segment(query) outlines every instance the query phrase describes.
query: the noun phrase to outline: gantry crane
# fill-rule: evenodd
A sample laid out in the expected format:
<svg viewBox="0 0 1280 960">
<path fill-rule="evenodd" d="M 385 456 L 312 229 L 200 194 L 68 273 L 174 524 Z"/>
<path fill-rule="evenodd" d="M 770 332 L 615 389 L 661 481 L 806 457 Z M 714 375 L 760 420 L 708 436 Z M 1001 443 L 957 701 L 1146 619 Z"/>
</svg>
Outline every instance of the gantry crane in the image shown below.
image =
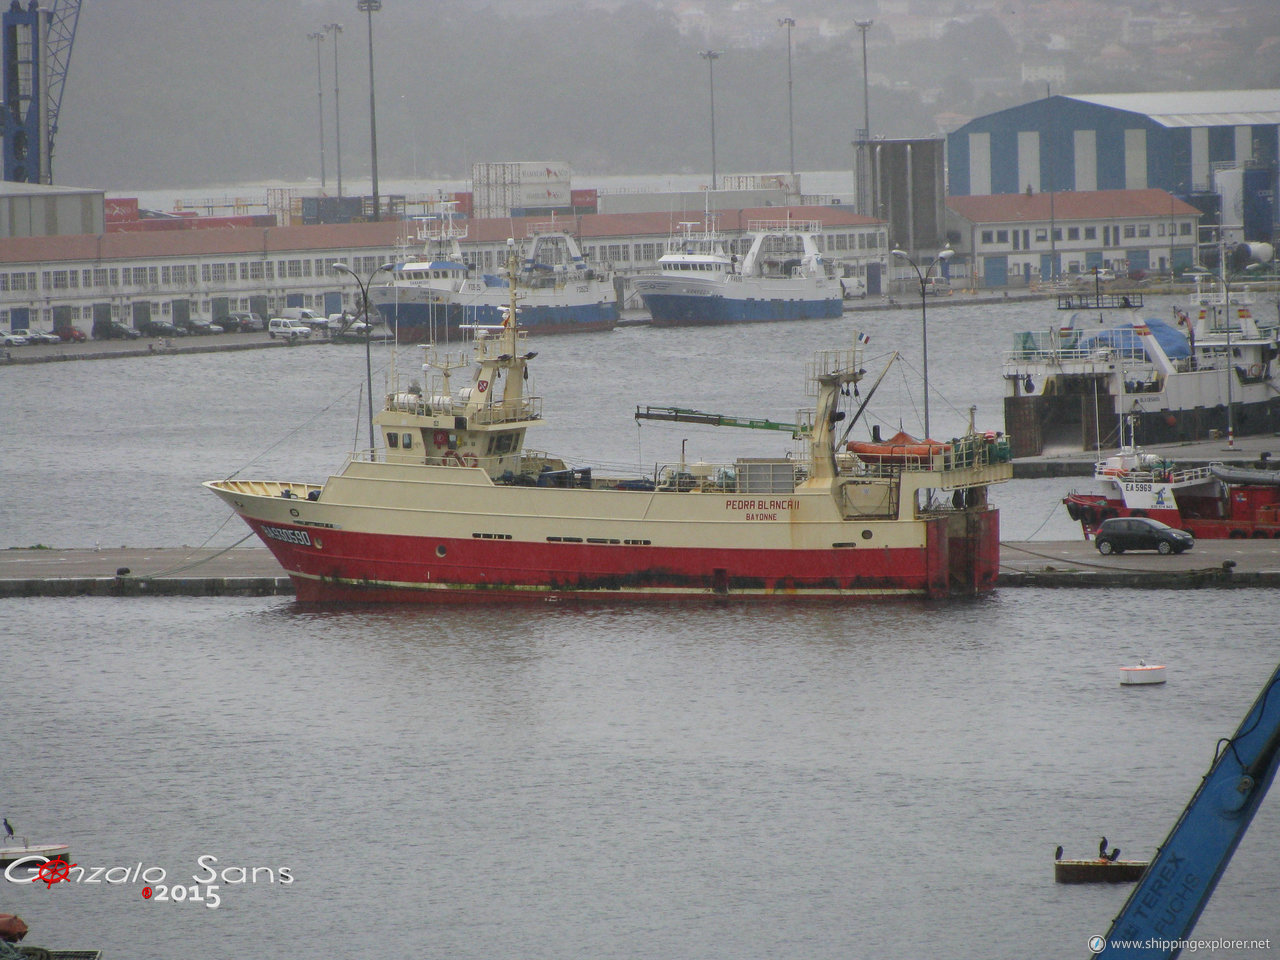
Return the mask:
<svg viewBox="0 0 1280 960">
<path fill-rule="evenodd" d="M 0 32 L 0 66 L 4 104 L 4 180 L 52 184 L 52 162 L 54 139 L 82 0 L 53 0 L 51 8 L 41 9 L 38 0 L 30 0 L 25 9 L 20 0 L 13 0 L 2 18 L 3 28 Z"/>
</svg>

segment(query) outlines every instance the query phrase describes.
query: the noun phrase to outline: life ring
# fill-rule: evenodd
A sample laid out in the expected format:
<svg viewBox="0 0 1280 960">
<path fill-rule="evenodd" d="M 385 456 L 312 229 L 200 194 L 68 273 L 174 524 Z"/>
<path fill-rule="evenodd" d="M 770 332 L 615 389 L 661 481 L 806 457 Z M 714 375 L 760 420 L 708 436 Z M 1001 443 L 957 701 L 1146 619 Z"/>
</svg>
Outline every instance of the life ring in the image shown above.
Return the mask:
<svg viewBox="0 0 1280 960">
<path fill-rule="evenodd" d="M 1263 365 L 1260 363 L 1253 363 L 1248 369 L 1248 378 L 1260 378 L 1263 370 Z"/>
<path fill-rule="evenodd" d="M 447 445 L 448 441 L 448 432 L 441 430 L 434 431 L 433 442 L 436 447 L 442 447 Z"/>
<path fill-rule="evenodd" d="M 451 465 L 471 467 L 475 467 L 478 462 L 476 456 L 470 453 L 464 454 L 460 454 L 456 451 L 450 451 L 443 455 L 443 462 L 447 465 Z"/>
</svg>

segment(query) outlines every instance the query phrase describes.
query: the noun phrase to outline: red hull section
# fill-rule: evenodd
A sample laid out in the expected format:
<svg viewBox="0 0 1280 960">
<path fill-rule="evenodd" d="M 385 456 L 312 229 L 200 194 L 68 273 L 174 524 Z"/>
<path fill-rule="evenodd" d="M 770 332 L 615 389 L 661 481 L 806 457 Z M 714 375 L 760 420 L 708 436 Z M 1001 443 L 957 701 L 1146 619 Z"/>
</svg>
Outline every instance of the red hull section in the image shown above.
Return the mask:
<svg viewBox="0 0 1280 960">
<path fill-rule="evenodd" d="M 1092 537 L 1103 520 L 1113 517 L 1146 516 L 1175 528 L 1189 532 L 1197 539 L 1280 539 L 1280 516 L 1275 509 L 1243 509 L 1240 504 L 1232 504 L 1226 510 L 1217 499 L 1195 498 L 1201 513 L 1224 512 L 1236 515 L 1227 517 L 1195 515 L 1193 505 L 1184 512 L 1177 509 L 1132 510 L 1121 500 L 1095 496 L 1077 494 L 1065 498 L 1072 519 L 1079 520 L 1087 537 Z"/>
<path fill-rule="evenodd" d="M 995 511 L 967 515 L 971 536 L 948 535 L 949 518 L 929 521 L 926 548 L 853 547 L 823 550 L 738 550 L 707 548 L 669 548 L 623 544 L 528 543 L 499 540 L 450 540 L 298 528 L 289 531 L 294 543 L 281 538 L 286 528 L 272 525 L 272 536 L 265 536 L 260 521 L 249 521 L 293 579 L 300 602 L 434 602 L 524 600 L 535 598 L 731 596 L 804 597 L 878 596 L 944 597 L 993 590 L 998 567 L 998 520 Z"/>
</svg>

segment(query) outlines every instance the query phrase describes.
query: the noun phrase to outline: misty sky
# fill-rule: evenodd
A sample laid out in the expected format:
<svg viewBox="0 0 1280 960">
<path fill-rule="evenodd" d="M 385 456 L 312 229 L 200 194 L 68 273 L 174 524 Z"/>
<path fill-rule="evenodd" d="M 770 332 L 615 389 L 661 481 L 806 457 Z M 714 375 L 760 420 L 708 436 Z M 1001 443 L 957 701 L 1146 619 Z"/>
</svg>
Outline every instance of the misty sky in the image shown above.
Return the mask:
<svg viewBox="0 0 1280 960">
<path fill-rule="evenodd" d="M 1027 17 L 1049 5 L 1006 0 L 1000 9 L 1025 14 L 1015 40 L 999 18 L 979 13 L 948 24 L 942 40 L 914 39 L 872 0 L 803 0 L 750 3 L 704 0 L 709 33 L 680 33 L 672 13 L 654 0 L 385 0 L 374 24 L 380 178 L 466 178 L 473 162 L 564 159 L 580 174 L 701 173 L 710 167 L 709 70 L 697 52 L 711 44 L 724 53 L 714 64 L 718 167 L 720 173 L 782 171 L 788 168 L 786 42 L 776 17 L 877 17 L 869 39 L 872 133 L 892 137 L 938 135 L 947 129 L 940 118 L 981 114 L 1043 96 L 1043 84 L 1023 84 L 1020 65 L 1058 41 L 1027 26 Z M 54 182 L 117 191 L 278 180 L 293 183 L 320 176 L 316 46 L 306 35 L 338 20 L 344 191 L 367 190 L 369 172 L 368 33 L 354 0 L 180 0 L 84 0 L 55 145 Z M 1270 0 L 1238 0 L 1232 20 L 1214 33 L 1214 60 L 1122 49 L 1103 64 L 1070 55 L 1073 74 L 1061 92 L 1280 86 L 1280 48 L 1264 46 L 1280 34 L 1280 5 Z M 797 31 L 792 57 L 797 169 L 845 169 L 862 112 L 861 51 L 854 38 Z M 332 34 L 321 44 L 327 172 L 332 192 L 335 171 Z M 1206 14 L 1209 3 L 1148 5 L 1153 9 L 1184 8 Z"/>
</svg>

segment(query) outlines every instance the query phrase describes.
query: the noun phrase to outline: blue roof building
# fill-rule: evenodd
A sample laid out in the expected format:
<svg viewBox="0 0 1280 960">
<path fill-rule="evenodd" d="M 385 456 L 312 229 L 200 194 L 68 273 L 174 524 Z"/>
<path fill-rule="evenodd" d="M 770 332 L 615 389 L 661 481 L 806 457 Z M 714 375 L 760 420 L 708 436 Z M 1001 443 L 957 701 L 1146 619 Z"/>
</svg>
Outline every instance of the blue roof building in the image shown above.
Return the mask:
<svg viewBox="0 0 1280 960">
<path fill-rule="evenodd" d="M 950 197 L 1043 192 L 1162 189 L 1184 198 L 1211 193 L 1224 196 L 1223 222 L 1244 224 L 1246 239 L 1271 240 L 1276 226 L 1277 171 L 1280 167 L 1280 89 L 1052 96 L 975 119 L 947 136 L 948 190 Z M 1232 186 L 1223 187 L 1223 173 L 1239 170 Z M 1241 195 L 1237 206 L 1226 194 Z"/>
</svg>

